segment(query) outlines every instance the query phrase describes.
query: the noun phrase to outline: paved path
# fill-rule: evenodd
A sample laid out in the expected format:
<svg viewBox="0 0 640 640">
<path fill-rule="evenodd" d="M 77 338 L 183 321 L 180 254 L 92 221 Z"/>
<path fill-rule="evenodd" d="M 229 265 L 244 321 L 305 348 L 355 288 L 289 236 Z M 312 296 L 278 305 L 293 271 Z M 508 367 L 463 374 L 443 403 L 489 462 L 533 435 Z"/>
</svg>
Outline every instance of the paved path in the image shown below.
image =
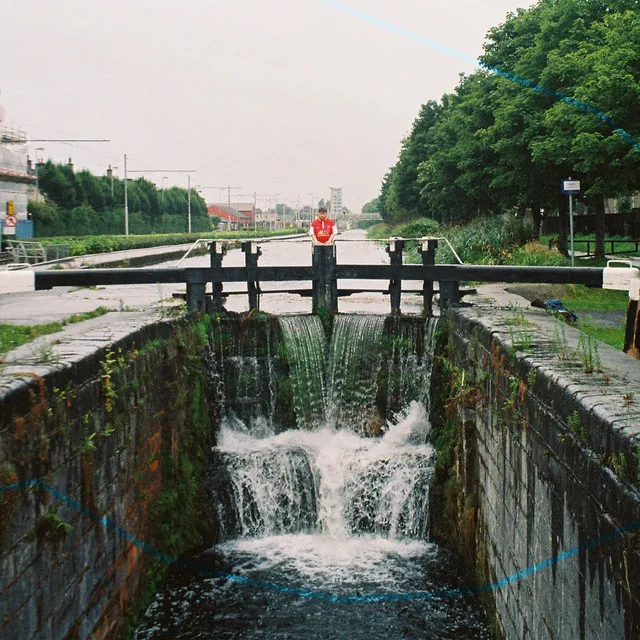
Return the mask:
<svg viewBox="0 0 640 640">
<path fill-rule="evenodd" d="M 31 325 L 61 321 L 71 315 L 92 311 L 99 307 L 105 307 L 115 312 L 134 311 L 149 313 L 153 316 L 166 314 L 168 308 L 182 303 L 172 297 L 173 293 L 186 290 L 184 285 L 168 284 L 157 284 L 153 285 L 120 285 L 91 287 L 57 287 L 50 290 L 33 292 L 0 294 L 0 323 Z M 188 250 L 191 244 L 117 251 L 104 254 L 87 255 L 58 262 L 63 268 L 76 269 L 90 266 L 105 267 L 114 263 L 133 259 L 138 260 L 145 256 L 153 256 L 155 261 L 176 260 Z M 53 265 L 34 265 L 34 270 L 51 269 Z M 112 316 L 103 316 L 105 325 L 114 320 Z"/>
</svg>

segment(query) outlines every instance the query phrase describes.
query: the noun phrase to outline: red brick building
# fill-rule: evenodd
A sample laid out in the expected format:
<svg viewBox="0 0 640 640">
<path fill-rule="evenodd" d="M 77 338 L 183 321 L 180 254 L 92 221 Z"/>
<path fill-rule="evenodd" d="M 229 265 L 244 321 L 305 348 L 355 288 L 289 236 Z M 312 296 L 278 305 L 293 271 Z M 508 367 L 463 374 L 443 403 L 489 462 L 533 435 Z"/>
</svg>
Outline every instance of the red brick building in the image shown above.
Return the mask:
<svg viewBox="0 0 640 640">
<path fill-rule="evenodd" d="M 220 218 L 223 228 L 230 228 L 235 230 L 252 228 L 254 223 L 255 211 L 253 204 L 249 205 L 236 205 L 236 208 L 222 204 L 208 204 L 208 215 Z"/>
</svg>

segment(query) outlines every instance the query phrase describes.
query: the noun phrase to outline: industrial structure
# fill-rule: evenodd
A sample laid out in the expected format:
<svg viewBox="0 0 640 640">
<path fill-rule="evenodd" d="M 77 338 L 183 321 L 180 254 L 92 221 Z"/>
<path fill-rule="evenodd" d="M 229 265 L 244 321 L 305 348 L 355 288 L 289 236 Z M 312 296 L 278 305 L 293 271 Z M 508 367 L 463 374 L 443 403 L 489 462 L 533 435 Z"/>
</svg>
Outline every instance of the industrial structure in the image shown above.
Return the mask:
<svg viewBox="0 0 640 640">
<path fill-rule="evenodd" d="M 0 105 L 0 234 L 17 238 L 33 238 L 33 230 L 32 223 L 28 219 L 27 208 L 29 188 L 36 183 L 36 176 L 31 173 L 27 155 L 27 137 L 25 132 L 4 126 L 4 111 Z"/>
<path fill-rule="evenodd" d="M 342 188 L 338 188 L 330 187 L 331 194 L 329 206 L 329 216 L 334 220 L 341 216 L 343 211 Z"/>
</svg>

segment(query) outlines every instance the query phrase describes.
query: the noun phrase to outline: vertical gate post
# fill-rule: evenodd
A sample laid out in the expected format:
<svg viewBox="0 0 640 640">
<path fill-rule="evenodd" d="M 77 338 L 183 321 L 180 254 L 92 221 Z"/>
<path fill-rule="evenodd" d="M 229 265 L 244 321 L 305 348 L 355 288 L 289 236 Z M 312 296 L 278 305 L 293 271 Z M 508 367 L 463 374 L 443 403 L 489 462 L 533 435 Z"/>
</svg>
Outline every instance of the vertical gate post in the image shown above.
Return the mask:
<svg viewBox="0 0 640 640">
<path fill-rule="evenodd" d="M 402 281 L 398 272 L 397 277 L 392 277 L 389 284 L 389 290 L 391 306 L 391 314 L 400 314 L 401 296 Z M 389 254 L 391 266 L 401 266 L 403 259 L 403 252 L 405 241 L 401 238 L 390 238 L 387 246 L 385 250 Z"/>
<path fill-rule="evenodd" d="M 459 283 L 456 281 L 439 281 L 440 297 L 440 307 L 441 311 L 444 311 L 453 305 L 460 303 Z"/>
<path fill-rule="evenodd" d="M 640 309 L 639 305 L 640 291 L 640 280 L 636 278 L 631 281 L 629 292 L 629 297 L 625 335 L 623 351 L 633 357 L 640 359 Z"/>
<path fill-rule="evenodd" d="M 226 252 L 226 247 L 224 243 L 218 241 L 214 241 L 209 244 L 212 288 L 212 311 L 219 311 L 223 309 L 222 298 L 222 294 L 223 288 L 221 271 L 223 258 Z"/>
<path fill-rule="evenodd" d="M 247 285 L 249 304 L 250 311 L 259 310 L 259 299 L 260 287 L 258 277 L 258 260 L 262 253 L 260 248 L 256 242 L 247 241 L 242 243 L 242 250 L 245 254 L 245 264 L 247 272 Z"/>
<path fill-rule="evenodd" d="M 322 307 L 332 313 L 337 313 L 338 309 L 337 296 L 336 261 L 336 249 L 335 245 L 319 245 L 313 245 L 312 262 L 313 277 L 312 286 L 312 309 L 313 313 L 317 313 Z"/>
<path fill-rule="evenodd" d="M 189 311 L 204 312 L 206 311 L 206 283 L 198 282 L 187 282 L 186 297 L 187 308 Z"/>
<path fill-rule="evenodd" d="M 422 257 L 422 262 L 423 266 L 433 266 L 435 263 L 435 253 L 438 246 L 438 240 L 430 238 L 423 238 L 419 252 Z M 433 317 L 433 280 L 423 280 L 423 314 L 428 317 Z"/>
</svg>

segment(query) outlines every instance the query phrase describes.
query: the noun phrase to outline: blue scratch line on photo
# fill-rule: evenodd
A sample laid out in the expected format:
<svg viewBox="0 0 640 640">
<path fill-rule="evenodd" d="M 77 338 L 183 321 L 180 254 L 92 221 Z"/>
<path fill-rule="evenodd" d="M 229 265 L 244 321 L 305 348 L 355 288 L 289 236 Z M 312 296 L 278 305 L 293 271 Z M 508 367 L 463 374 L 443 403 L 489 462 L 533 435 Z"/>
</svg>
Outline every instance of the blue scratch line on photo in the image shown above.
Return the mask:
<svg viewBox="0 0 640 640">
<path fill-rule="evenodd" d="M 519 75 L 482 62 L 473 57 L 428 38 L 335 0 L 315 0 L 318 2 L 380 28 L 433 49 L 437 51 L 454 57 L 495 74 L 503 78 L 539 93 L 544 94 L 597 117 L 611 128 L 613 132 L 623 139 L 636 150 L 640 152 L 640 142 L 625 130 L 617 126 L 611 116 L 594 106 L 580 100 L 545 87 Z"/>
<path fill-rule="evenodd" d="M 356 595 L 339 595 L 277 583 L 251 579 L 242 575 L 215 570 L 188 560 L 173 557 L 156 549 L 120 527 L 108 518 L 91 511 L 78 502 L 39 479 L 33 479 L 6 485 L 0 486 L 0 493 L 37 487 L 78 512 L 145 552 L 168 564 L 199 573 L 208 577 L 213 577 L 256 589 L 341 604 L 371 603 L 401 601 L 440 600 L 461 597 L 478 593 L 496 591 L 576 556 L 581 552 L 594 548 L 620 537 L 631 531 L 640 528 L 640 520 L 634 521 L 591 540 L 582 545 L 576 546 L 532 565 L 494 582 L 472 587 L 464 587 L 434 591 L 425 591 Z"/>
</svg>

